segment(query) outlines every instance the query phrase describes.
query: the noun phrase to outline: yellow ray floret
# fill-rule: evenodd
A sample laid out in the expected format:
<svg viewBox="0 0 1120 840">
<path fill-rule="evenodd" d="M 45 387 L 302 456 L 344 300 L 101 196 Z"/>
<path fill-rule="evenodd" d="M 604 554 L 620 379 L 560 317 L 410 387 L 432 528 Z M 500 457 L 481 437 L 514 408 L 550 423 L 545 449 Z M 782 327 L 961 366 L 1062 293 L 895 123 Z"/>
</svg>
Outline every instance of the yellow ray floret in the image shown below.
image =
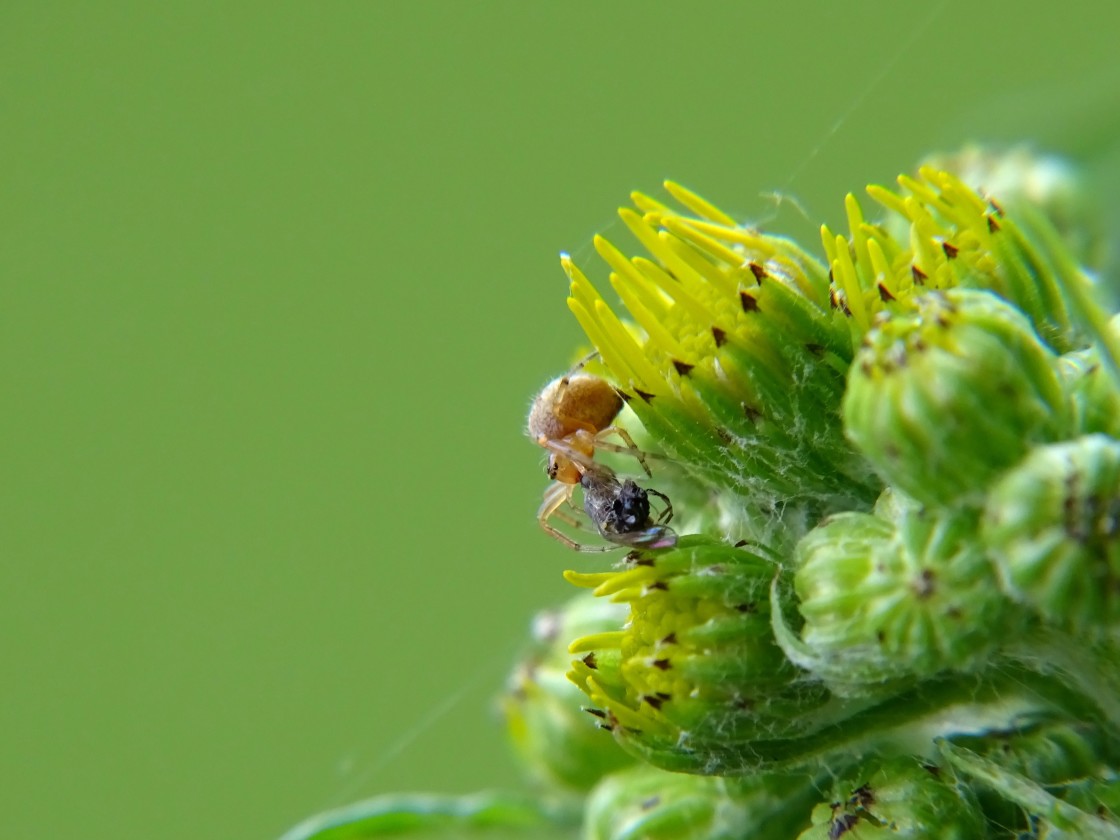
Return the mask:
<svg viewBox="0 0 1120 840">
<path fill-rule="evenodd" d="M 734 227 L 738 223 L 701 197 L 674 181 L 668 180 L 663 183 L 666 190 L 681 204 L 702 218 L 710 220 L 719 224 Z"/>
</svg>

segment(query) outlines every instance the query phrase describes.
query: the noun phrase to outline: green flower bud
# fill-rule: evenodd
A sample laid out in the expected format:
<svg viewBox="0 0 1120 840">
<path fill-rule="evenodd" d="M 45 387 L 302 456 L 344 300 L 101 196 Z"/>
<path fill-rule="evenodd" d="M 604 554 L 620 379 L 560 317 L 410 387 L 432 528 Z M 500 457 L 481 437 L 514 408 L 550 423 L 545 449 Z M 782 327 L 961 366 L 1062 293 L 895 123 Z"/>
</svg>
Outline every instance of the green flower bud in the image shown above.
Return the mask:
<svg viewBox="0 0 1120 840">
<path fill-rule="evenodd" d="M 1036 447 L 1023 462 L 1007 473 L 991 491 L 985 508 L 983 535 L 1005 591 L 1053 624 L 1083 633 L 1114 628 L 1120 618 L 1120 441 L 1104 435 L 1090 435 L 1067 442 Z"/>
<path fill-rule="evenodd" d="M 768 593 L 777 569 L 775 562 L 748 551 L 697 537 L 685 537 L 674 550 L 630 553 L 624 570 L 595 574 L 566 573 L 571 582 L 630 605 L 630 618 L 624 629 L 577 639 L 569 650 L 582 657 L 573 662 L 570 677 L 588 696 L 622 747 L 665 769 L 708 774 L 739 772 L 760 762 L 752 757 L 755 740 L 783 738 L 807 732 L 812 713 L 827 701 L 827 692 L 788 662 L 772 636 Z"/>
<path fill-rule="evenodd" d="M 1056 357 L 1040 343 L 1029 323 L 1017 310 L 989 294 L 961 289 L 917 297 L 912 308 L 885 316 L 867 336 L 852 368 L 842 410 L 847 434 L 886 481 L 922 502 L 945 505 L 980 501 L 989 481 L 1021 458 L 1033 442 L 1055 440 L 1066 427 L 1065 402 L 1057 372 Z"/>
<path fill-rule="evenodd" d="M 804 624 L 799 639 L 779 632 L 779 638 L 791 659 L 821 678 L 838 694 L 864 694 L 887 681 L 929 677 L 945 670 L 973 670 L 985 662 L 997 646 L 1007 610 L 990 565 L 976 536 L 977 516 L 970 512 L 937 512 L 900 501 L 896 495 L 893 504 L 878 507 L 898 513 L 895 522 L 871 514 L 846 513 L 833 516 L 803 538 L 794 552 L 794 586 Z"/>
<path fill-rule="evenodd" d="M 603 775 L 631 764 L 633 760 L 580 709 L 586 698 L 566 677 L 570 657 L 567 652 L 567 643 L 578 635 L 615 630 L 625 621 L 626 611 L 623 606 L 581 594 L 561 609 L 541 613 L 535 618 L 533 628 L 533 648 L 511 676 L 501 703 L 511 741 L 535 781 L 543 786 L 563 791 L 583 792 L 590 789 Z"/>
<path fill-rule="evenodd" d="M 761 774 L 739 779 L 678 774 L 643 766 L 609 776 L 600 783 L 588 800 L 584 833 L 585 840 L 738 840 L 749 837 L 755 840 L 786 840 L 808 824 L 810 809 L 817 796 L 812 779 L 806 776 Z"/>
<path fill-rule="evenodd" d="M 888 760 L 868 775 L 847 779 L 835 788 L 832 799 L 817 806 L 812 815 L 813 825 L 799 836 L 799 840 L 875 840 L 879 838 L 918 840 L 975 840 L 987 835 L 983 815 L 974 796 L 968 787 L 958 782 L 952 772 L 912 757 L 904 756 Z"/>
</svg>

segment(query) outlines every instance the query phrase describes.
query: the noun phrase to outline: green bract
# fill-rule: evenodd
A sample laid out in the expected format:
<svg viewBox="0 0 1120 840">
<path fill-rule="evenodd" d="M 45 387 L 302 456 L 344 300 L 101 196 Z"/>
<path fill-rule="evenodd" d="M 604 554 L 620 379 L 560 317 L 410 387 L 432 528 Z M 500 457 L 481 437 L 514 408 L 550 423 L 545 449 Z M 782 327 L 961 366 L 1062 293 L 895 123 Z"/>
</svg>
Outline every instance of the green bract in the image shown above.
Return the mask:
<svg viewBox="0 0 1120 840">
<path fill-rule="evenodd" d="M 1120 389 L 1102 357 L 1099 348 L 1092 347 L 1063 355 L 1059 360 L 1059 367 L 1070 403 L 1071 422 L 1075 431 L 1083 434 L 1100 433 L 1115 437 L 1120 433 Z M 1114 336 L 1120 335 L 1120 319 L 1113 318 L 1109 325 L 1109 335 Z"/>
</svg>

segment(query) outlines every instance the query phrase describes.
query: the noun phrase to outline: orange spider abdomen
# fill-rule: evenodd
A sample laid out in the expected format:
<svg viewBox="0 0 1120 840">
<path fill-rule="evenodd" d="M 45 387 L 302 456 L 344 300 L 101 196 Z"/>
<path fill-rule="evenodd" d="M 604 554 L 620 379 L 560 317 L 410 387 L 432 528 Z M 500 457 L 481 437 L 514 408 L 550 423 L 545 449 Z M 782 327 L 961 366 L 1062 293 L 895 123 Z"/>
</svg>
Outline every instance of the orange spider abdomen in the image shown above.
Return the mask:
<svg viewBox="0 0 1120 840">
<path fill-rule="evenodd" d="M 576 374 L 571 376 L 555 379 L 546 386 L 535 399 L 530 410 L 528 421 L 528 432 L 536 441 L 565 439 L 579 430 L 595 434 L 609 427 L 623 407 L 623 400 L 612 386 L 601 378 L 587 374 Z"/>
</svg>

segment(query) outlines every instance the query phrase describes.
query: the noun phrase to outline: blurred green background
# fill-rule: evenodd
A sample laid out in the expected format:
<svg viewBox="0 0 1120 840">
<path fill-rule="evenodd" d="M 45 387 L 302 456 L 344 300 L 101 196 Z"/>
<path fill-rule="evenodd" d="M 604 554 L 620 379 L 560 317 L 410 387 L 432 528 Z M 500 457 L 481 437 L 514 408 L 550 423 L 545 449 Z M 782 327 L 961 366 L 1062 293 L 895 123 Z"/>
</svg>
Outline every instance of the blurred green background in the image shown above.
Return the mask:
<svg viewBox="0 0 1120 840">
<path fill-rule="evenodd" d="M 557 252 L 568 249 L 599 278 L 588 244 L 595 231 L 618 232 L 612 211 L 635 188 L 651 191 L 668 175 L 746 219 L 772 215 L 767 189 L 794 194 L 815 219 L 838 220 L 843 193 L 908 168 L 924 153 L 969 139 L 1028 138 L 1102 162 L 1115 157 L 1110 124 L 1120 111 L 1115 35 L 1120 9 L 1096 3 L 667 3 L 109 2 L 86 4 L 8 0 L 0 6 L 0 337 L 4 406 L 0 437 L 0 838 L 271 838 L 311 812 L 390 789 L 465 790 L 518 783 L 493 714 L 493 699 L 534 611 L 568 596 L 559 572 L 605 562 L 572 554 L 540 533 L 533 516 L 545 483 L 541 455 L 521 429 L 531 394 L 570 361 L 581 336 L 568 312 Z M 771 227 L 817 238 L 788 206 Z"/>
</svg>

